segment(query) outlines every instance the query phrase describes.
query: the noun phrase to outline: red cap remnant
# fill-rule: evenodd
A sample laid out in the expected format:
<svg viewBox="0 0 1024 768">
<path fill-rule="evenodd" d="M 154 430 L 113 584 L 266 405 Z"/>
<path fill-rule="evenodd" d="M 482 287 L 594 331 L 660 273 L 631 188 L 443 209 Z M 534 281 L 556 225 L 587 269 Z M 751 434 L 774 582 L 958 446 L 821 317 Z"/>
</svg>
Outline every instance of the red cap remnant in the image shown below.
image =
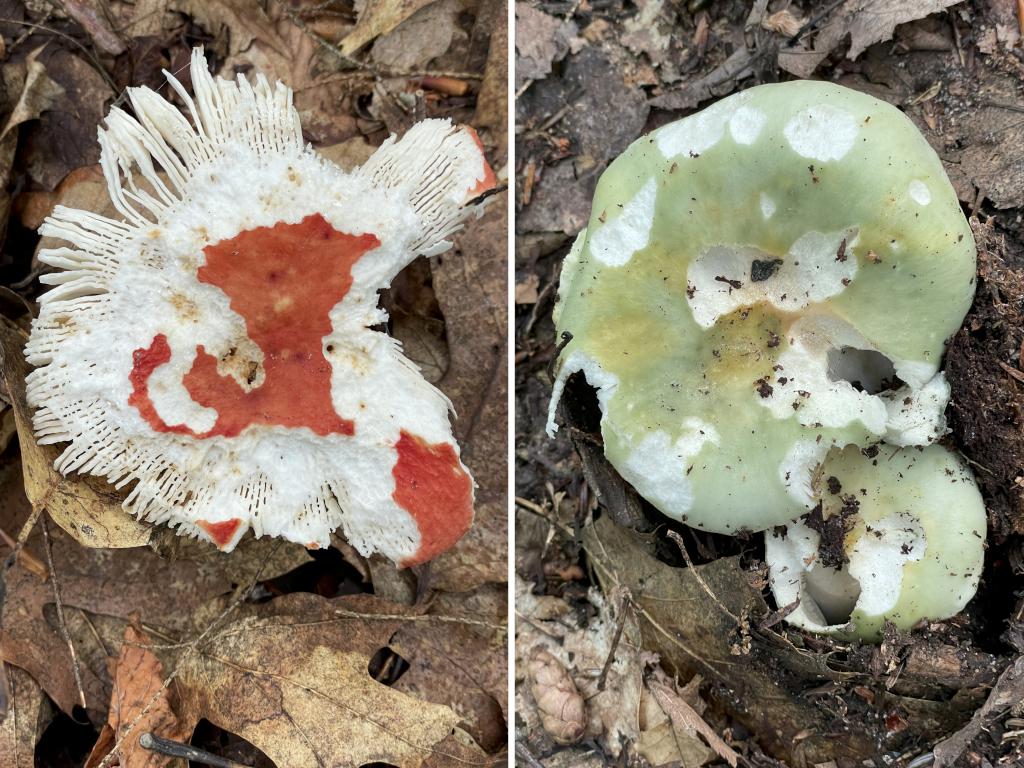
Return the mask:
<svg viewBox="0 0 1024 768">
<path fill-rule="evenodd" d="M 483 164 L 483 176 L 474 187 L 469 190 L 468 199 L 473 199 L 496 187 L 496 176 L 486 158 L 483 145 L 476 131 L 471 126 L 463 125 L 461 127 L 472 139 L 480 151 L 481 160 Z"/>
<path fill-rule="evenodd" d="M 425 562 L 453 545 L 468 529 L 473 519 L 473 494 L 472 481 L 451 446 L 446 444 L 429 445 L 419 438 L 404 431 L 397 445 L 398 460 L 392 471 L 395 481 L 394 500 L 415 519 L 420 535 L 420 544 L 417 552 L 400 564 L 405 567 Z"/>
</svg>

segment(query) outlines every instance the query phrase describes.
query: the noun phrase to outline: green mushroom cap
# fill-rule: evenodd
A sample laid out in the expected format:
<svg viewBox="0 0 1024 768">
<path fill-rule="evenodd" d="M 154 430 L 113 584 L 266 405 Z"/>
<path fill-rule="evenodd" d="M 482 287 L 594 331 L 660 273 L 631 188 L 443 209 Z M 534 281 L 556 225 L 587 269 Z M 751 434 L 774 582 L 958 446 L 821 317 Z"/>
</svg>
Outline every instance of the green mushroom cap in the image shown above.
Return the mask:
<svg viewBox="0 0 1024 768">
<path fill-rule="evenodd" d="M 697 114 L 665 126 L 633 143 L 600 177 L 589 222 L 563 264 L 556 331 L 572 335 L 560 357 L 548 430 L 555 431 L 554 410 L 568 376 L 580 371 L 598 391 L 606 456 L 624 478 L 664 513 L 700 529 L 722 533 L 763 530 L 792 521 L 815 504 L 811 484 L 816 469 L 832 448 L 886 441 L 895 445 L 924 445 L 942 436 L 949 388 L 939 369 L 945 342 L 960 324 L 974 293 L 975 243 L 938 157 L 906 116 L 883 101 L 833 84 L 803 81 L 755 87 L 722 100 Z"/>
<path fill-rule="evenodd" d="M 771 588 L 780 607 L 797 604 L 786 621 L 809 630 L 871 641 L 878 641 L 885 621 L 907 630 L 923 619 L 941 620 L 959 613 L 975 593 L 983 567 L 986 518 L 983 502 L 970 472 L 953 453 L 938 445 L 921 449 L 883 447 L 876 455 L 867 456 L 854 446 L 830 452 L 814 482 L 816 513 L 782 531 L 766 532 L 766 560 L 770 568 Z"/>
</svg>

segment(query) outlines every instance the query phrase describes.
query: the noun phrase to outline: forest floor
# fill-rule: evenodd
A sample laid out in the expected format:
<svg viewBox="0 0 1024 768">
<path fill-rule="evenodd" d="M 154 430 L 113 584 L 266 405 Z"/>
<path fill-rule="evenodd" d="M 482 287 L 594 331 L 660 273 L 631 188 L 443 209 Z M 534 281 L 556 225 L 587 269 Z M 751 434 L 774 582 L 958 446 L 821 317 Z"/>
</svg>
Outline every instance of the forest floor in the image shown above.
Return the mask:
<svg viewBox="0 0 1024 768">
<path fill-rule="evenodd" d="M 516 751 L 521 765 L 563 766 L 740 764 L 824 768 L 1024 765 L 1024 436 L 1024 7 L 1012 0 L 820 2 L 614 0 L 562 1 L 516 3 L 516 39 L 515 485 L 516 489 Z M 783 622 L 767 588 L 762 537 L 733 538 L 703 534 L 666 519 L 634 493 L 603 460 L 592 392 L 585 387 L 568 392 L 563 414 L 572 426 L 549 440 L 544 431 L 557 346 L 551 316 L 562 258 L 589 216 L 590 199 L 601 171 L 637 137 L 744 87 L 800 77 L 834 81 L 895 104 L 913 120 L 942 159 L 978 242 L 978 288 L 973 306 L 947 352 L 946 368 L 952 389 L 949 441 L 974 468 L 988 511 L 990 536 L 979 594 L 958 618 L 905 632 L 888 630 L 881 645 L 854 645 L 798 631 Z M 554 690 L 579 692 L 579 700 L 555 696 Z"/>
</svg>

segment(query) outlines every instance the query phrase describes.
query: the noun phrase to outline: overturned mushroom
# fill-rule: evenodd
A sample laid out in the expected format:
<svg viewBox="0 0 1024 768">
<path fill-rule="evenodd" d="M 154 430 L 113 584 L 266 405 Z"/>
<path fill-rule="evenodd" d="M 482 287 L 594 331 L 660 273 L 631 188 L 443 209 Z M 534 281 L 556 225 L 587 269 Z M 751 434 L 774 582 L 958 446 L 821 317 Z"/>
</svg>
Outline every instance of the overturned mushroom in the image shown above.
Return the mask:
<svg viewBox="0 0 1024 768">
<path fill-rule="evenodd" d="M 135 118 L 114 107 L 99 134 L 103 172 L 120 221 L 58 206 L 40 232 L 71 244 L 41 252 L 40 260 L 61 270 L 41 279 L 56 287 L 44 295 L 25 355 L 37 367 L 27 381 L 41 443 L 69 443 L 56 463 L 61 472 L 100 474 L 119 486 L 135 483 L 124 505 L 138 516 L 232 549 L 247 529 L 321 548 L 338 525 L 362 553 L 381 552 L 402 565 L 423 562 L 449 547 L 470 527 L 473 510 L 472 482 L 450 430 L 447 398 L 424 380 L 393 338 L 370 328 L 387 320 L 377 295 L 416 254 L 438 255 L 494 179 L 474 132 L 437 119 L 415 124 L 399 142 L 392 137 L 358 170 L 346 174 L 305 146 L 289 88 L 258 76 L 255 85 L 212 78 L 199 49 L 192 56 L 193 97 L 169 74 L 168 81 L 192 121 L 146 87 L 128 90 Z"/>
<path fill-rule="evenodd" d="M 983 566 L 987 515 L 972 476 L 956 456 L 938 445 L 920 449 L 884 448 L 867 456 L 854 446 L 828 454 L 814 483 L 815 511 L 784 529 L 766 533 L 766 553 L 772 590 L 779 607 L 796 606 L 785 618 L 788 622 L 810 630 L 869 640 L 879 639 L 884 621 L 906 630 L 922 620 L 946 619 L 960 612 L 976 591 Z"/>
<path fill-rule="evenodd" d="M 663 513 L 706 531 L 729 533 L 783 525 L 814 506 L 811 479 L 829 450 L 884 440 L 899 446 L 933 443 L 945 430 L 943 414 L 950 390 L 939 368 L 945 342 L 959 325 L 974 295 L 975 252 L 972 235 L 938 157 L 906 116 L 878 99 L 828 83 L 803 81 L 751 88 L 638 140 L 604 172 L 596 192 L 588 228 L 581 233 L 563 267 L 556 318 L 558 333 L 572 335 L 559 360 L 548 429 L 555 431 L 554 410 L 568 376 L 580 372 L 598 391 L 606 456 L 624 478 Z"/>
</svg>

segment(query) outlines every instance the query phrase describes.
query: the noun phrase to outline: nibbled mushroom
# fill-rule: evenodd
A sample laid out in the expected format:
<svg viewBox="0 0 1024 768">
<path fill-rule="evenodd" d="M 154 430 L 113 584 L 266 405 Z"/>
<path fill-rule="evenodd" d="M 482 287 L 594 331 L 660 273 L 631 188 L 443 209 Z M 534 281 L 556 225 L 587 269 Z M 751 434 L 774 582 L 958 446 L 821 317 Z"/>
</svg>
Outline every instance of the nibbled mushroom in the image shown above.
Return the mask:
<svg viewBox="0 0 1024 768">
<path fill-rule="evenodd" d="M 403 566 L 425 561 L 451 546 L 470 527 L 473 511 L 473 484 L 450 430 L 447 399 L 403 356 L 398 341 L 372 328 L 387 320 L 377 295 L 418 254 L 435 255 L 451 247 L 447 239 L 477 207 L 472 201 L 496 181 L 472 129 L 433 119 L 414 125 L 401 140 L 388 139 L 363 167 L 346 174 L 305 146 L 290 89 L 259 76 L 254 84 L 213 79 L 198 48 L 192 58 L 193 97 L 168 73 L 168 80 L 192 121 L 147 87 L 128 90 L 135 118 L 115 107 L 99 132 L 102 168 L 120 221 L 58 206 L 40 230 L 71 245 L 42 251 L 40 261 L 61 269 L 40 279 L 56 287 L 43 296 L 25 355 L 36 368 L 27 381 L 41 443 L 69 443 L 55 465 L 62 471 L 101 475 L 119 486 L 135 483 L 124 505 L 138 516 L 232 549 L 247 529 L 322 548 L 338 525 L 361 553 L 381 552 Z"/>
<path fill-rule="evenodd" d="M 639 139 L 608 167 L 599 182 L 588 227 L 578 237 L 562 271 L 556 320 L 558 334 L 572 334 L 558 361 L 548 430 L 555 431 L 555 407 L 568 377 L 580 371 L 598 391 L 605 454 L 622 476 L 663 513 L 705 531 L 732 533 L 786 524 L 813 505 L 810 480 L 830 449 L 885 441 L 897 445 L 924 445 L 942 436 L 949 388 L 939 368 L 945 342 L 960 324 L 974 292 L 975 252 L 973 237 L 937 155 L 906 116 L 881 100 L 829 83 L 802 81 L 751 88 Z"/>
<path fill-rule="evenodd" d="M 852 446 L 828 454 L 814 483 L 815 512 L 783 529 L 766 533 L 766 554 L 773 594 L 779 606 L 797 605 L 785 618 L 788 622 L 810 630 L 866 640 L 879 640 L 884 621 L 907 630 L 923 619 L 941 620 L 959 613 L 976 591 L 983 566 L 986 517 L 983 502 L 970 472 L 956 456 L 939 445 L 922 448 L 882 448 L 873 457 Z"/>
</svg>

